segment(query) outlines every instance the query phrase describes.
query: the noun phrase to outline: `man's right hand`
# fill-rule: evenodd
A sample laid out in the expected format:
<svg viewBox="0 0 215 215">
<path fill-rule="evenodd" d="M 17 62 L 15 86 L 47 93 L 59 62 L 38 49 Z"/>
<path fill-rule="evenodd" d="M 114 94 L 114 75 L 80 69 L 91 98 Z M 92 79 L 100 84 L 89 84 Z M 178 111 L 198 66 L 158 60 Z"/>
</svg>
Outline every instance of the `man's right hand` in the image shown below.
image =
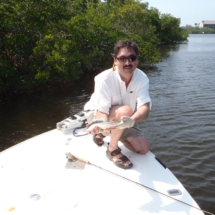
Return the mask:
<svg viewBox="0 0 215 215">
<path fill-rule="evenodd" d="M 86 130 L 88 134 L 92 134 L 93 135 L 95 134 L 102 133 L 102 131 L 100 127 L 99 126 L 98 127 L 99 123 L 106 122 L 106 120 L 102 118 L 98 119 L 96 119 L 91 122 L 92 123 L 87 124 L 87 128 L 88 126 L 87 130 Z"/>
</svg>

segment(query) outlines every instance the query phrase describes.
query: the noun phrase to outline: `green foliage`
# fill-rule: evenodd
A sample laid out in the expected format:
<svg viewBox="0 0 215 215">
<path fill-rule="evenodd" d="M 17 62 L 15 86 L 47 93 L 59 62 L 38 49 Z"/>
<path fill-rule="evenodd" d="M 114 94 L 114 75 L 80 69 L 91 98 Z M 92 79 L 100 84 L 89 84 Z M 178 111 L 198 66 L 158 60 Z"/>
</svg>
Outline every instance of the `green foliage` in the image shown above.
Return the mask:
<svg viewBox="0 0 215 215">
<path fill-rule="evenodd" d="M 134 41 L 139 45 L 140 51 L 140 62 L 145 63 L 152 63 L 159 62 L 161 58 L 157 50 L 157 45 L 163 42 L 181 41 L 187 39 L 187 34 L 179 26 L 180 20 L 173 17 L 167 14 L 162 15 L 156 8 L 148 9 L 148 3 L 143 3 L 133 0 L 107 0 L 105 1 L 95 0 L 2 0 L 0 4 L 0 92 L 10 90 L 17 91 L 21 89 L 29 89 L 36 85 L 51 82 L 77 79 L 83 73 L 110 67 L 110 63 L 114 44 L 121 39 L 130 39 Z"/>
<path fill-rule="evenodd" d="M 161 25 L 160 36 L 161 42 L 170 43 L 175 42 L 179 42 L 187 40 L 188 35 L 183 29 L 179 27 L 180 25 L 180 19 L 174 17 L 169 14 L 162 14 L 161 17 Z"/>
<path fill-rule="evenodd" d="M 2 80 L 0 83 L 0 91 L 6 91 L 10 89 L 14 91 L 21 89 L 31 88 L 33 85 L 37 84 L 37 80 L 35 78 L 35 73 L 39 64 L 43 63 L 41 60 L 40 63 L 35 55 L 34 57 L 33 48 L 37 46 L 37 41 L 41 42 L 43 37 L 48 33 L 52 32 L 56 28 L 61 28 L 61 23 L 70 19 L 71 15 L 69 8 L 69 1 L 65 0 L 34 1 L 26 0 L 21 1 L 19 0 L 2 0 L 0 4 L 0 79 Z"/>
<path fill-rule="evenodd" d="M 194 27 L 190 25 L 185 25 L 187 26 L 183 27 L 184 32 L 185 31 L 189 34 L 203 34 L 201 33 L 208 34 L 215 34 L 215 29 L 209 28 L 203 27 L 205 28 L 200 28 L 196 26 L 197 27 Z"/>
</svg>

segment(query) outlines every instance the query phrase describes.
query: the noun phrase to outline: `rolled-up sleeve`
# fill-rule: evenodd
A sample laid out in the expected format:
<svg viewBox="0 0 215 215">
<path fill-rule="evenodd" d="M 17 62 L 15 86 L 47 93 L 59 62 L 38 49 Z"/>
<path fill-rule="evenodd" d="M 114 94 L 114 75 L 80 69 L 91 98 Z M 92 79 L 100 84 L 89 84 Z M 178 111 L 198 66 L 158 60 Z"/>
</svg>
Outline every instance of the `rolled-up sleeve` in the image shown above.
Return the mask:
<svg viewBox="0 0 215 215">
<path fill-rule="evenodd" d="M 151 99 L 149 93 L 149 80 L 147 77 L 143 83 L 142 82 L 137 93 L 137 109 L 143 105 L 147 103 L 150 103 L 150 108 L 151 110 L 152 104 Z"/>
</svg>

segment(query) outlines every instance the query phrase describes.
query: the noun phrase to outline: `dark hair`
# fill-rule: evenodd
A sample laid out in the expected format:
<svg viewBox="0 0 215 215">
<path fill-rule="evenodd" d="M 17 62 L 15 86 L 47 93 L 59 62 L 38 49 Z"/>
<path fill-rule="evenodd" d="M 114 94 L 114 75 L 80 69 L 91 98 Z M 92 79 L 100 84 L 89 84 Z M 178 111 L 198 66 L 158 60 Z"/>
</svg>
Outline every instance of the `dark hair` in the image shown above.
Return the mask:
<svg viewBox="0 0 215 215">
<path fill-rule="evenodd" d="M 129 49 L 133 49 L 137 57 L 138 57 L 139 53 L 139 51 L 138 47 L 136 43 L 129 40 L 121 40 L 117 42 L 114 48 L 114 55 L 112 56 L 117 57 L 118 54 L 121 48 L 127 47 Z"/>
</svg>

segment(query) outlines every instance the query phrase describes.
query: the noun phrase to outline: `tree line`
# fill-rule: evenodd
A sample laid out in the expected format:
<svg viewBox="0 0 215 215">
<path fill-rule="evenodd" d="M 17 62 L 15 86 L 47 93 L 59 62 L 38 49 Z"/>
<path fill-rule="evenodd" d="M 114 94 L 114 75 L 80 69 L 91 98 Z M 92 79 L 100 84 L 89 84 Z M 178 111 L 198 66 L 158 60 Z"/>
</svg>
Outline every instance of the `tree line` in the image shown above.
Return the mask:
<svg viewBox="0 0 215 215">
<path fill-rule="evenodd" d="M 215 34 L 215 29 L 206 27 L 202 28 L 199 28 L 197 25 L 197 23 L 195 23 L 195 27 L 194 27 L 191 25 L 186 25 L 185 27 L 181 27 L 189 34 Z"/>
<path fill-rule="evenodd" d="M 157 46 L 163 42 L 168 43 L 187 40 L 188 33 L 180 27 L 180 19 L 174 17 L 169 14 L 161 14 L 157 8 L 148 8 L 148 3 L 144 3 L 136 0 L 107 0 L 103 1 L 97 0 L 1 0 L 0 5 L 0 93 L 10 91 L 17 92 L 30 89 L 36 86 L 52 83 L 75 80 L 81 76 L 81 74 L 98 70 L 110 67 L 114 44 L 121 39 L 129 39 L 135 41 L 138 45 L 140 49 L 140 62 L 145 63 L 155 63 L 160 61 L 161 57 L 157 50 Z"/>
</svg>

